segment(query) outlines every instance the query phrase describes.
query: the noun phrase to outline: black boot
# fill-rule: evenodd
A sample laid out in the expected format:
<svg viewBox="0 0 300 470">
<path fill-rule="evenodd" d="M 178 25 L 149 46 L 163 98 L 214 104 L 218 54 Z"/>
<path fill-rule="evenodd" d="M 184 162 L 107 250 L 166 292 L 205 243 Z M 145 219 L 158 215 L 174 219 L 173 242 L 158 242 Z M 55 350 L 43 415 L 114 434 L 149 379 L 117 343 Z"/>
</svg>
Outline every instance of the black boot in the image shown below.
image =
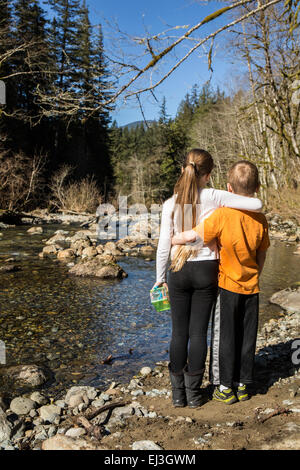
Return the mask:
<svg viewBox="0 0 300 470">
<path fill-rule="evenodd" d="M 199 407 L 205 403 L 205 401 L 202 395 L 200 388 L 203 379 L 204 369 L 194 372 L 188 372 L 188 366 L 185 366 L 184 371 L 183 369 L 184 375 L 184 379 L 187 401 L 187 403 L 190 408 L 195 408 Z"/>
<path fill-rule="evenodd" d="M 184 376 L 182 371 L 178 373 L 173 373 L 171 370 L 170 362 L 168 366 L 169 369 L 169 373 L 171 382 L 172 390 L 172 397 L 173 405 L 176 407 L 185 407 L 186 405 L 186 393 L 185 389 Z"/>
</svg>

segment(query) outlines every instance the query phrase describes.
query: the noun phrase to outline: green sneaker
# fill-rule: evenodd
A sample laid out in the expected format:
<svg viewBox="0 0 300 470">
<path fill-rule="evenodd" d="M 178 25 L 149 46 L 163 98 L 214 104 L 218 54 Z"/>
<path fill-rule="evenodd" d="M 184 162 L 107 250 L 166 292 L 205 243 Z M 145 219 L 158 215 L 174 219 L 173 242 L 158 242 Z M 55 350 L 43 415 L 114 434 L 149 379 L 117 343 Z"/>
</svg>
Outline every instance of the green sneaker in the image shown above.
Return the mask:
<svg viewBox="0 0 300 470">
<path fill-rule="evenodd" d="M 222 391 L 222 393 L 219 388 L 220 387 L 216 387 L 213 394 L 213 400 L 225 403 L 226 404 L 230 405 L 238 401 L 237 400 L 237 399 L 233 392 L 231 388 L 228 388 Z"/>
<path fill-rule="evenodd" d="M 239 401 L 245 401 L 250 399 L 249 395 L 247 391 L 246 385 L 241 385 L 243 386 L 238 386 L 236 394 Z"/>
</svg>

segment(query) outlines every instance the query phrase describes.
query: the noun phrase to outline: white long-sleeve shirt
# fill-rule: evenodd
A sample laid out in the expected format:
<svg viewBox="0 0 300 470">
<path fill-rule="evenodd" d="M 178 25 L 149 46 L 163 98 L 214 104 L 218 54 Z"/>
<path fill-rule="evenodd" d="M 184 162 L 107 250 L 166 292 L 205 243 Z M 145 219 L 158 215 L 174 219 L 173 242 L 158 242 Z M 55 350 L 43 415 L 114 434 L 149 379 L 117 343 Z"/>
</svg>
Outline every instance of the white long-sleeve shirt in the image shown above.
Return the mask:
<svg viewBox="0 0 300 470">
<path fill-rule="evenodd" d="M 161 220 L 160 234 L 156 258 L 156 282 L 161 283 L 166 281 L 166 273 L 169 256 L 174 254 L 175 246 L 171 247 L 171 240 L 174 235 L 182 232 L 182 225 L 175 212 L 173 218 L 173 214 L 175 207 L 176 197 L 174 195 L 163 204 Z M 220 207 L 228 207 L 236 209 L 252 211 L 261 211 L 262 207 L 262 203 L 260 199 L 251 197 L 247 197 L 235 194 L 222 190 L 218 190 L 211 188 L 200 189 L 199 199 L 200 203 L 200 210 L 197 216 L 197 224 L 212 214 L 214 210 Z M 219 255 L 216 240 L 208 245 L 204 245 L 198 252 L 197 255 L 189 258 L 188 261 L 214 260 L 219 258 Z M 185 230 L 191 229 L 193 227 L 185 227 Z"/>
</svg>

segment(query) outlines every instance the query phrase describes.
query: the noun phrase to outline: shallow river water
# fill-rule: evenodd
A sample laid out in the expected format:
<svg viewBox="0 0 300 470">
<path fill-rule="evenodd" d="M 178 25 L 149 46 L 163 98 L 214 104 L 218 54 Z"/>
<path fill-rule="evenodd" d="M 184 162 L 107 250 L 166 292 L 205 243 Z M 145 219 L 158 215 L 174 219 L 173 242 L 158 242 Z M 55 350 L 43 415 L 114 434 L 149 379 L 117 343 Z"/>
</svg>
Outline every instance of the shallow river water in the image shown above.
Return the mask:
<svg viewBox="0 0 300 470">
<path fill-rule="evenodd" d="M 170 312 L 156 313 L 149 301 L 149 291 L 155 280 L 155 261 L 146 261 L 141 258 L 121 258 L 119 263 L 128 274 L 128 278 L 121 281 L 105 281 L 69 276 L 67 266 L 57 261 L 40 259 L 38 255 L 44 245 L 42 239 L 49 238 L 60 226 L 50 225 L 44 227 L 44 233 L 40 235 L 27 235 L 27 227 L 19 227 L 3 230 L 0 240 L 0 261 L 12 257 L 16 258 L 22 269 L 16 273 L 0 274 L 1 303 L 0 308 L 0 339 L 6 344 L 7 365 L 30 363 L 43 364 L 55 372 L 56 382 L 51 386 L 58 390 L 69 384 L 85 383 L 95 386 L 102 386 L 114 380 L 125 382 L 144 365 L 153 366 L 157 360 L 167 360 L 170 334 Z M 281 310 L 269 304 L 268 300 L 273 293 L 299 280 L 299 257 L 292 254 L 296 246 L 272 241 L 261 282 L 260 323 L 276 315 Z M 111 364 L 100 364 L 110 354 L 114 359 Z M 69 226 L 64 228 L 72 233 L 79 227 Z"/>
</svg>

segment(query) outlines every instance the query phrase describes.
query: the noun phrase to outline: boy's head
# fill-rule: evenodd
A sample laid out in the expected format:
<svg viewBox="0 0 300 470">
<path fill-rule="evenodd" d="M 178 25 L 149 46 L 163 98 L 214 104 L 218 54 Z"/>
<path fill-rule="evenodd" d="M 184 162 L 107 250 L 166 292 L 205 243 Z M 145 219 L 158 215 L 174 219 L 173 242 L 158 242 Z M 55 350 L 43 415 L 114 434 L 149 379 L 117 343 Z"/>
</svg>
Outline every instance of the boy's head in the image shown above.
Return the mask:
<svg viewBox="0 0 300 470">
<path fill-rule="evenodd" d="M 252 163 L 243 159 L 242 161 L 237 162 L 229 169 L 228 176 L 228 182 L 227 186 L 229 191 L 240 195 L 249 196 L 253 196 L 255 192 L 258 192 L 260 184 L 259 180 L 259 176 L 257 167 Z"/>
</svg>

